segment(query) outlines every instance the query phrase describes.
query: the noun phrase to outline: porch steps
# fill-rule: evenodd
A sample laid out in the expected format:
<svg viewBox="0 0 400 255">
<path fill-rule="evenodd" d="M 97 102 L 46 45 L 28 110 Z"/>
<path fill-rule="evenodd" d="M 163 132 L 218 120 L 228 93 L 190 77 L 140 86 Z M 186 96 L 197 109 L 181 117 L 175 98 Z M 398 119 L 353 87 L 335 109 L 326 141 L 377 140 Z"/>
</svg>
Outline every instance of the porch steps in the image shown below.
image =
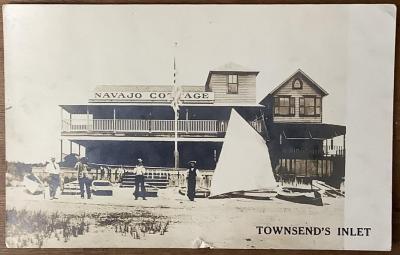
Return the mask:
<svg viewBox="0 0 400 255">
<path fill-rule="evenodd" d="M 152 186 L 156 187 L 160 189 L 164 189 L 168 186 L 169 182 L 169 181 L 166 175 L 165 176 L 161 176 L 153 177 L 153 179 L 151 175 L 146 175 L 145 179 L 145 183 L 151 186 Z M 125 188 L 131 188 L 135 186 L 135 174 L 131 173 L 125 173 L 122 177 L 120 187 Z"/>
<path fill-rule="evenodd" d="M 64 184 L 64 186 L 62 192 L 63 195 L 76 195 L 80 194 L 80 189 L 78 181 L 75 181 Z"/>
</svg>

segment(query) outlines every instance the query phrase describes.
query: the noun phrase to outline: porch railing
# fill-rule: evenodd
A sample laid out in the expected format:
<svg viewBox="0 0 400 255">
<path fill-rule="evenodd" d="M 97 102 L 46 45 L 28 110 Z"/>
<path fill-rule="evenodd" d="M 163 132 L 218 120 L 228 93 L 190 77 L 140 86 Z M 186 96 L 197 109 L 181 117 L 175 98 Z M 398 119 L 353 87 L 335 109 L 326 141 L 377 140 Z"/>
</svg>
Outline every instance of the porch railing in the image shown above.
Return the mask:
<svg viewBox="0 0 400 255">
<path fill-rule="evenodd" d="M 303 149 L 283 149 L 282 151 L 282 155 L 283 157 L 292 158 L 318 158 L 326 156 L 345 156 L 345 148 L 342 146 L 329 146 L 329 148 L 317 149 L 311 149 L 307 150 Z"/>
<path fill-rule="evenodd" d="M 175 124 L 174 120 L 152 120 L 130 119 L 91 119 L 87 120 L 83 119 L 64 119 L 62 122 L 62 131 L 65 132 L 149 132 L 147 133 L 156 132 L 162 133 L 165 132 L 174 132 L 175 128 Z M 228 121 L 212 120 L 178 120 L 178 132 L 183 133 L 215 133 L 226 132 Z"/>
<path fill-rule="evenodd" d="M 157 132 L 161 133 L 166 132 L 174 132 L 175 128 L 174 120 L 153 120 L 131 119 L 75 119 L 62 119 L 62 132 L 151 132 Z M 224 120 L 178 120 L 178 132 L 183 133 L 217 133 L 226 132 L 228 121 Z M 259 132 L 262 132 L 262 123 L 259 121 L 250 121 L 249 123 L 253 128 Z"/>
<path fill-rule="evenodd" d="M 182 187 L 186 186 L 186 168 L 181 168 L 177 169 L 165 167 L 146 167 L 146 176 L 149 180 L 154 179 L 164 179 L 168 180 L 168 186 Z M 121 179 L 124 173 L 133 171 L 134 166 L 121 166 L 117 165 L 95 164 L 89 164 L 91 169 L 91 173 L 94 179 L 100 179 L 100 173 L 99 166 L 105 167 L 104 175 L 103 179 L 108 180 L 113 183 L 121 182 Z M 198 179 L 198 187 L 208 188 L 210 187 L 213 174 L 213 170 L 200 169 L 201 176 Z M 69 181 L 73 181 L 77 179 L 77 171 L 73 168 L 61 167 L 61 174 L 63 182 L 68 183 Z M 32 172 L 42 180 L 48 178 L 48 173 L 45 169 L 45 167 L 33 167 Z"/>
</svg>

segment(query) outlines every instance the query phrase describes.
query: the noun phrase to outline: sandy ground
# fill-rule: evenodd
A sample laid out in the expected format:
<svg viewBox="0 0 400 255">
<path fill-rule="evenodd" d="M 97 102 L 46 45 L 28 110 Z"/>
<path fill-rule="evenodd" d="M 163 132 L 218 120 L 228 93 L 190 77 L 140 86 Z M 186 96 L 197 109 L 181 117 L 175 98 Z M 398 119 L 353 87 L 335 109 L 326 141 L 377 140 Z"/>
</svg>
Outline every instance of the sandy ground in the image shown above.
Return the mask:
<svg viewBox="0 0 400 255">
<path fill-rule="evenodd" d="M 156 215 L 165 216 L 172 220 L 167 232 L 163 235 L 157 234 L 148 234 L 140 239 L 134 239 L 130 236 L 115 232 L 113 226 L 107 227 L 97 227 L 82 236 L 72 237 L 69 242 L 59 241 L 54 238 L 45 240 L 43 247 L 99 247 L 176 247 L 193 248 L 202 240 L 216 248 L 274 248 L 297 249 L 309 249 L 318 247 L 320 249 L 343 249 L 343 239 L 333 234 L 316 236 L 304 235 L 273 235 L 259 234 L 255 226 L 302 226 L 329 227 L 333 229 L 343 225 L 344 198 L 330 198 L 324 197 L 324 206 L 315 206 L 292 203 L 274 198 L 270 200 L 253 200 L 242 198 L 216 199 L 198 199 L 194 202 L 189 201 L 186 197 L 179 194 L 177 188 L 170 188 L 159 191 L 159 197 L 146 200 L 134 200 L 131 189 L 115 188 L 113 197 L 94 197 L 90 200 L 84 199 L 74 195 L 60 195 L 58 200 L 50 200 L 42 195 L 31 195 L 24 192 L 23 188 L 7 187 L 6 194 L 6 209 L 15 209 L 40 210 L 50 212 L 58 211 L 62 213 L 73 214 L 90 213 L 133 212 L 137 210 L 146 210 Z"/>
</svg>

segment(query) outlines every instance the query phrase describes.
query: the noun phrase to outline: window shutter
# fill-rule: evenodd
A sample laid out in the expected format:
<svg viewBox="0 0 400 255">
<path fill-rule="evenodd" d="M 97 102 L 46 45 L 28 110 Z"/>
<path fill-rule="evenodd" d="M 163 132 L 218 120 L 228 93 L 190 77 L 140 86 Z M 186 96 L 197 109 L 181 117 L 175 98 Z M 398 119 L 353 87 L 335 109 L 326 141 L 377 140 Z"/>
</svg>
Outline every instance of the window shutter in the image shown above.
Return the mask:
<svg viewBox="0 0 400 255">
<path fill-rule="evenodd" d="M 305 106 L 304 98 L 302 97 L 300 98 L 299 99 L 299 111 L 300 115 L 304 115 L 305 113 L 304 104 Z"/>
<path fill-rule="evenodd" d="M 279 112 L 279 99 L 278 97 L 274 97 L 274 114 L 278 114 Z"/>
<path fill-rule="evenodd" d="M 321 98 L 316 98 L 316 115 L 320 115 L 321 113 Z"/>
<path fill-rule="evenodd" d="M 295 99 L 294 97 L 290 97 L 290 115 L 295 115 Z"/>
</svg>

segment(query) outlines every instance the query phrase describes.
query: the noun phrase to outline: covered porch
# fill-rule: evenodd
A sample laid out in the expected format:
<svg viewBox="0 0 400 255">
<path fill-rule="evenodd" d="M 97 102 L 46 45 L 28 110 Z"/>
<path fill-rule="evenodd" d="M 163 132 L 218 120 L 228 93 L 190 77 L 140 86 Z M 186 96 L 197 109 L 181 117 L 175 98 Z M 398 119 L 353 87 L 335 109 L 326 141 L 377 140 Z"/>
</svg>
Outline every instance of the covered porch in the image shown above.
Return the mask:
<svg viewBox="0 0 400 255">
<path fill-rule="evenodd" d="M 184 106 L 180 107 L 178 120 L 176 125 L 174 118 L 174 113 L 172 109 L 169 105 L 117 105 L 92 104 L 88 105 L 61 105 L 61 132 L 63 136 L 76 135 L 101 135 L 116 136 L 120 135 L 127 136 L 173 136 L 176 129 L 179 136 L 184 137 L 198 136 L 201 137 L 223 137 L 227 129 L 228 121 L 232 107 L 224 106 Z M 259 108 L 255 107 L 248 109 L 238 107 L 238 110 L 243 112 L 243 115 L 258 132 L 262 132 L 263 127 L 262 122 L 256 119 Z"/>
<path fill-rule="evenodd" d="M 322 180 L 338 188 L 344 180 L 345 172 L 346 140 L 346 127 L 344 126 L 319 123 L 275 123 L 270 126 L 268 137 L 268 143 L 273 169 L 278 178 L 286 182 L 311 182 L 312 179 Z"/>
<path fill-rule="evenodd" d="M 86 156 L 91 164 L 125 166 L 136 166 L 138 157 L 143 159 L 145 166 L 153 168 L 174 168 L 174 141 L 129 141 L 107 140 L 70 140 L 70 148 L 79 147 L 82 153 L 81 156 Z M 181 141 L 178 142 L 179 160 L 179 168 L 186 168 L 188 165 L 188 161 L 195 160 L 198 162 L 197 167 L 203 170 L 214 170 L 218 160 L 220 152 L 222 148 L 222 140 L 208 141 Z M 61 152 L 65 162 L 66 155 L 74 154 L 79 155 L 72 149 L 69 154 L 65 154 L 65 152 Z"/>
</svg>

